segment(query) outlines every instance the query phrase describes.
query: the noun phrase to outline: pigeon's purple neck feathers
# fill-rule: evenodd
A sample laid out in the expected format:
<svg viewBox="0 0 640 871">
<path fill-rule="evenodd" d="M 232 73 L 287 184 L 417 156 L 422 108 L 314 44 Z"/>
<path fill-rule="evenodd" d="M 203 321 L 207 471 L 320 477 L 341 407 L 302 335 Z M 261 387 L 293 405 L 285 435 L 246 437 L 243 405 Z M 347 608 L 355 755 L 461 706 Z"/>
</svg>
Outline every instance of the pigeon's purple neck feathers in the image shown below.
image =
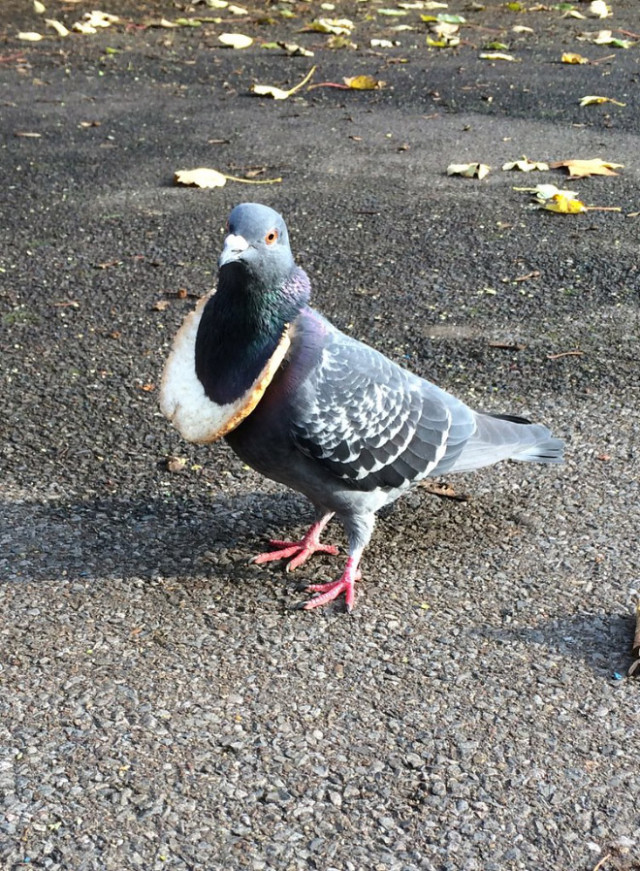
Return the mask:
<svg viewBox="0 0 640 871">
<path fill-rule="evenodd" d="M 309 279 L 303 270 L 294 266 L 288 275 L 283 278 L 268 276 L 268 282 L 250 273 L 240 263 L 230 263 L 220 268 L 218 289 L 205 306 L 197 333 L 195 353 L 196 374 L 210 400 L 221 405 L 234 401 L 245 393 L 262 371 L 278 345 L 287 324 L 291 323 L 308 301 L 310 292 Z"/>
</svg>

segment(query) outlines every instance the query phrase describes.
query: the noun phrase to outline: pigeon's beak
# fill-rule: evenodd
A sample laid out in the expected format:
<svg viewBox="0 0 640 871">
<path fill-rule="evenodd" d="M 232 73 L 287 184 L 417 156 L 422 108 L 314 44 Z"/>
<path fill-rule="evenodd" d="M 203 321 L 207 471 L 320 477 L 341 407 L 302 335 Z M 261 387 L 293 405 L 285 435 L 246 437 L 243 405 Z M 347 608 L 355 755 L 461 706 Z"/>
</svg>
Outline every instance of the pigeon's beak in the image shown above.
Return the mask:
<svg viewBox="0 0 640 871">
<path fill-rule="evenodd" d="M 223 249 L 218 260 L 218 266 L 221 267 L 228 263 L 236 261 L 240 259 L 249 246 L 247 241 L 242 235 L 229 234 L 225 239 Z"/>
</svg>

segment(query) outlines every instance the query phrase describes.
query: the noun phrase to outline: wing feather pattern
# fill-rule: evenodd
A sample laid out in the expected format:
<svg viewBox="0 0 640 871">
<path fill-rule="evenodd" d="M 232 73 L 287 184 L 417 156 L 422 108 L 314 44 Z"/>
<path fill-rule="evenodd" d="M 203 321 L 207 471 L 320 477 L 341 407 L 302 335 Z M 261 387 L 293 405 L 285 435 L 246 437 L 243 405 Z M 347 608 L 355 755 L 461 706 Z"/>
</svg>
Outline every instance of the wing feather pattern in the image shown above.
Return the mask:
<svg viewBox="0 0 640 871">
<path fill-rule="evenodd" d="M 334 475 L 360 490 L 403 488 L 424 477 L 451 451 L 457 456 L 474 428 L 471 410 L 436 387 L 398 366 L 375 350 L 336 331 L 330 331 L 318 362 L 301 387 L 292 423 L 292 435 L 299 450 L 319 462 Z M 447 440 L 453 425 L 458 438 L 451 443 Z"/>
</svg>

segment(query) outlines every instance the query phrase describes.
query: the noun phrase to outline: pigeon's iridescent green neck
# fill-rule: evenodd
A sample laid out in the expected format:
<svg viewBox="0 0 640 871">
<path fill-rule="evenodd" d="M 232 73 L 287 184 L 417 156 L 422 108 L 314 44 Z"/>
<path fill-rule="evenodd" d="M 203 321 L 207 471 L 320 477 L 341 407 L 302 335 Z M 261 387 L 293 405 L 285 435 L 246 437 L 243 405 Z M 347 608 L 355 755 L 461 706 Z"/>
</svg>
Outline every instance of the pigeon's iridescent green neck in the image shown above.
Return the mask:
<svg viewBox="0 0 640 871">
<path fill-rule="evenodd" d="M 275 350 L 287 325 L 294 320 L 309 299 L 309 282 L 305 273 L 297 268 L 279 285 L 266 286 L 254 279 L 239 264 L 231 263 L 221 269 L 218 289 L 204 308 L 196 341 L 196 373 L 209 399 L 221 405 L 234 401 L 244 395 L 262 371 Z"/>
</svg>

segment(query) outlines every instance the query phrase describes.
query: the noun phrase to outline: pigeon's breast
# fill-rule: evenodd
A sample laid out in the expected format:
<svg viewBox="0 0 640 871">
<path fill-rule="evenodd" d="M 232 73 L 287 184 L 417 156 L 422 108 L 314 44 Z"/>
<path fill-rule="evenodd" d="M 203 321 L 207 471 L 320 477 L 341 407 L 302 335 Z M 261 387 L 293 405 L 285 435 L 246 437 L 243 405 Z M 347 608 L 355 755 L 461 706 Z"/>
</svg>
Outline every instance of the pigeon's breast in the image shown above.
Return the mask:
<svg viewBox="0 0 640 871">
<path fill-rule="evenodd" d="M 187 316 L 175 337 L 170 354 L 163 372 L 160 394 L 160 407 L 162 412 L 176 427 L 185 440 L 199 444 L 210 443 L 219 439 L 234 429 L 254 410 L 281 364 L 290 346 L 289 329 L 285 328 L 275 348 L 253 380 L 239 395 L 225 402 L 216 402 L 209 397 L 196 371 L 196 340 L 204 309 L 213 292 L 199 301 L 194 311 Z"/>
</svg>

